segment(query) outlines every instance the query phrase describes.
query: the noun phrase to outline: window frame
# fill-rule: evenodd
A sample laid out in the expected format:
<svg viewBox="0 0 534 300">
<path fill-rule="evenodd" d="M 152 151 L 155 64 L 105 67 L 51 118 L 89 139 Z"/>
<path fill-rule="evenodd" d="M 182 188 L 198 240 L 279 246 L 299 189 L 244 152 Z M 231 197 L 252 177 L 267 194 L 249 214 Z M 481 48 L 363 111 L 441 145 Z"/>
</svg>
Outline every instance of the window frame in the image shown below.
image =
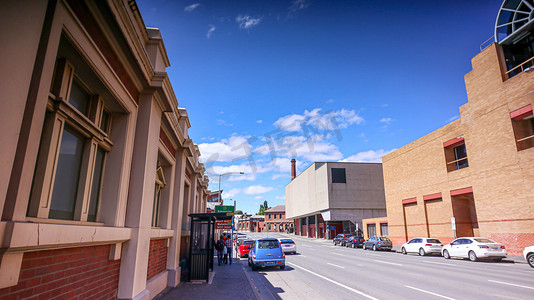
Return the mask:
<svg viewBox="0 0 534 300">
<path fill-rule="evenodd" d="M 331 182 L 334 183 L 345 183 L 346 185 L 346 168 L 331 168 Z M 343 171 L 342 178 L 341 175 L 341 171 Z"/>
<path fill-rule="evenodd" d="M 113 142 L 109 138 L 113 116 L 109 113 L 107 133 L 100 129 L 102 115 L 104 110 L 104 100 L 98 95 L 94 94 L 77 74 L 74 66 L 65 58 L 57 58 L 54 76 L 48 98 L 45 120 L 39 148 L 39 152 L 33 180 L 27 214 L 28 218 L 89 222 L 94 224 L 99 222 L 100 207 L 102 203 L 102 191 L 107 157 L 113 146 Z M 54 200 L 53 195 L 54 185 L 57 174 L 57 167 L 63 134 L 68 128 L 83 139 L 83 148 L 78 180 L 76 184 L 77 189 L 71 218 L 58 217 L 51 214 L 51 206 Z M 77 110 L 69 101 L 71 88 L 74 81 L 89 95 L 89 101 L 87 109 L 87 115 Z M 93 182 L 97 155 L 99 150 L 103 151 L 102 165 L 98 186 Z M 94 190 L 98 194 L 96 198 L 97 205 L 94 220 L 88 220 L 91 195 Z"/>
<path fill-rule="evenodd" d="M 457 171 L 469 167 L 468 157 L 466 144 L 463 136 L 460 136 L 443 143 L 447 172 Z M 458 147 L 462 147 L 462 145 L 465 149 L 465 157 L 459 157 L 458 152 Z"/>
</svg>

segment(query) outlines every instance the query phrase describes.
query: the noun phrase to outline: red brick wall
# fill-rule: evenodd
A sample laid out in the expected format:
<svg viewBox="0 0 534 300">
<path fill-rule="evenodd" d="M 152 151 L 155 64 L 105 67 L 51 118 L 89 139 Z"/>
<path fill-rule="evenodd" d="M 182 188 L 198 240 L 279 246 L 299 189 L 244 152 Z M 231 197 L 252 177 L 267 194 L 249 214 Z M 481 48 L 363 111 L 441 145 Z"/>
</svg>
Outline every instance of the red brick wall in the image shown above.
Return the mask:
<svg viewBox="0 0 534 300">
<path fill-rule="evenodd" d="M 507 254 L 512 255 L 522 255 L 522 251 L 524 250 L 525 245 L 534 245 L 534 233 L 494 233 L 490 235 L 490 239 L 502 244 L 506 247 Z"/>
<path fill-rule="evenodd" d="M 166 247 L 166 239 L 161 239 L 157 240 L 151 240 L 150 242 L 149 259 L 148 263 L 147 280 L 149 280 L 155 276 L 166 270 L 167 255 L 168 251 L 168 247 Z"/>
<path fill-rule="evenodd" d="M 70 299 L 116 299 L 119 279 L 120 260 L 114 261 L 109 260 L 110 245 L 83 247 L 24 253 L 18 284 L 9 288 L 0 289 L 0 299 Z"/>
</svg>

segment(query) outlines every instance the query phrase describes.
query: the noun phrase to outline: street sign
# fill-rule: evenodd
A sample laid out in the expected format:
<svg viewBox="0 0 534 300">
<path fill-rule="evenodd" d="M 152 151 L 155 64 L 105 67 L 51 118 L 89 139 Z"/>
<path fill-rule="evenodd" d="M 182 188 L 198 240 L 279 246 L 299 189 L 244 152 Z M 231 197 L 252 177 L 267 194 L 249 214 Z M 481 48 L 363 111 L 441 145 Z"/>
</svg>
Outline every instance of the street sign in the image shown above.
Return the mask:
<svg viewBox="0 0 534 300">
<path fill-rule="evenodd" d="M 451 217 L 452 230 L 455 231 L 456 229 L 455 217 Z"/>
<path fill-rule="evenodd" d="M 234 206 L 215 206 L 215 212 L 234 212 Z"/>
<path fill-rule="evenodd" d="M 215 229 L 232 229 L 232 221 L 230 220 L 217 220 L 219 221 L 215 221 Z"/>
</svg>

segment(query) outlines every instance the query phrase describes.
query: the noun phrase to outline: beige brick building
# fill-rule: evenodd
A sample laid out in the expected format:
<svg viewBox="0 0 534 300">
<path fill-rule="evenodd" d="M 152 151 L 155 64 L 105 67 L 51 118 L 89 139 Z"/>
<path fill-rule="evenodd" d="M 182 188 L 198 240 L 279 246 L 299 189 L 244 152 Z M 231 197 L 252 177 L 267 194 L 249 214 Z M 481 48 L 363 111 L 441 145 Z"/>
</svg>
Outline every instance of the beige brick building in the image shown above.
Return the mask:
<svg viewBox="0 0 534 300">
<path fill-rule="evenodd" d="M 525 246 L 534 245 L 534 121 L 532 115 L 532 108 L 534 104 L 534 75 L 530 70 L 534 56 L 532 49 L 533 36 L 526 25 L 519 30 L 505 29 L 511 25 L 501 18 L 496 28 L 497 40 L 472 59 L 472 70 L 464 78 L 469 102 L 460 107 L 459 119 L 383 157 L 383 168 L 390 239 L 398 246 L 414 236 L 429 236 L 439 238 L 444 242 L 450 242 L 455 236 L 484 236 L 505 244 L 510 254 L 518 254 Z M 452 224 L 453 220 L 456 225 L 455 232 Z"/>
</svg>

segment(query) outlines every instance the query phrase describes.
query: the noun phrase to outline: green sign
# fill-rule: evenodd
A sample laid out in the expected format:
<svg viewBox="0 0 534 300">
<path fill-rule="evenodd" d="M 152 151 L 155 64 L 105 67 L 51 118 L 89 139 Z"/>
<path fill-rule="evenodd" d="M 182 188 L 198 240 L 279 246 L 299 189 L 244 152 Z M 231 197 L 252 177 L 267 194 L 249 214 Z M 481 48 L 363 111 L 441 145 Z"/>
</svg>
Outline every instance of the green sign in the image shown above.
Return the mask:
<svg viewBox="0 0 534 300">
<path fill-rule="evenodd" d="M 234 206 L 215 206 L 215 212 L 234 212 Z"/>
</svg>

